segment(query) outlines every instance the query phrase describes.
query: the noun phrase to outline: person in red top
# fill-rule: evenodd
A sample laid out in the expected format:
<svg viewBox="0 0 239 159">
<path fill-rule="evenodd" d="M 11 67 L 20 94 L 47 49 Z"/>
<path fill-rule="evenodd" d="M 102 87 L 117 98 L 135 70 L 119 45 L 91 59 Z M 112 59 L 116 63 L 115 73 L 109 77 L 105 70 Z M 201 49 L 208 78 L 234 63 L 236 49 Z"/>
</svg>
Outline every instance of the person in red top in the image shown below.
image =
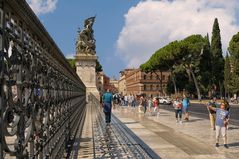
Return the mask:
<svg viewBox="0 0 239 159">
<path fill-rule="evenodd" d="M 178 122 L 178 115 L 180 119 L 180 124 L 182 124 L 182 103 L 177 96 L 176 99 L 173 104 L 175 111 L 176 122 Z"/>
<path fill-rule="evenodd" d="M 159 113 L 159 102 L 158 98 L 154 97 L 156 98 L 153 99 L 154 111 L 157 115 L 158 117 Z"/>
</svg>

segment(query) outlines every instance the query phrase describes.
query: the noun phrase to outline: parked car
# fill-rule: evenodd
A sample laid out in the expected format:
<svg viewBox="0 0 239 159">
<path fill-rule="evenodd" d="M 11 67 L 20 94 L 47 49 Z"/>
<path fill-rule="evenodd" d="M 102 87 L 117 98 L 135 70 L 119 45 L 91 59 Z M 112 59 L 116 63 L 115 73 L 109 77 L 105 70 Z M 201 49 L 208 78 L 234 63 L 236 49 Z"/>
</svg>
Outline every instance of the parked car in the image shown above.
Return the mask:
<svg viewBox="0 0 239 159">
<path fill-rule="evenodd" d="M 159 97 L 159 103 L 161 104 L 165 104 L 170 105 L 172 103 L 170 99 L 169 98 Z"/>
</svg>

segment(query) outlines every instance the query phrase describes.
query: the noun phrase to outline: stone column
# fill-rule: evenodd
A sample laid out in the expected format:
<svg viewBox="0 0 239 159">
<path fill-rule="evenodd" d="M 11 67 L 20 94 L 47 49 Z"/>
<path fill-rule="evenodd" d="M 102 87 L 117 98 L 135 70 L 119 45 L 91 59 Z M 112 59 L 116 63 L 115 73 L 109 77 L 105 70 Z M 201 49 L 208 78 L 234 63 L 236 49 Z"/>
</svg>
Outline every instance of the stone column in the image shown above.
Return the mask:
<svg viewBox="0 0 239 159">
<path fill-rule="evenodd" d="M 76 72 L 77 74 L 83 82 L 85 84 L 86 88 L 87 102 L 88 100 L 88 96 L 91 92 L 99 101 L 100 99 L 100 95 L 98 90 L 96 86 L 96 74 L 95 70 L 97 57 L 96 55 L 88 54 L 76 54 L 75 59 L 76 57 Z"/>
</svg>

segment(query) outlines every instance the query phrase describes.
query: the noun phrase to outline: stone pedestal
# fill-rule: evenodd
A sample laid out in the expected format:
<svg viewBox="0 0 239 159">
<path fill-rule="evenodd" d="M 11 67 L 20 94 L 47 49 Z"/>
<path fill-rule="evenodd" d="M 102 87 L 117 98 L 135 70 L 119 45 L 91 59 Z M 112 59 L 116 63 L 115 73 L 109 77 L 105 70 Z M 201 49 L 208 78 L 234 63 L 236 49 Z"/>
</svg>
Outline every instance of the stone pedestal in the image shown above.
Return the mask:
<svg viewBox="0 0 239 159">
<path fill-rule="evenodd" d="M 86 97 L 88 102 L 88 96 L 91 92 L 99 101 L 100 99 L 100 95 L 98 89 L 97 91 L 96 82 L 96 74 L 95 69 L 97 57 L 96 55 L 86 54 L 78 54 L 75 56 L 76 60 L 76 72 L 77 74 L 83 82 L 85 84 L 86 88 Z"/>
</svg>

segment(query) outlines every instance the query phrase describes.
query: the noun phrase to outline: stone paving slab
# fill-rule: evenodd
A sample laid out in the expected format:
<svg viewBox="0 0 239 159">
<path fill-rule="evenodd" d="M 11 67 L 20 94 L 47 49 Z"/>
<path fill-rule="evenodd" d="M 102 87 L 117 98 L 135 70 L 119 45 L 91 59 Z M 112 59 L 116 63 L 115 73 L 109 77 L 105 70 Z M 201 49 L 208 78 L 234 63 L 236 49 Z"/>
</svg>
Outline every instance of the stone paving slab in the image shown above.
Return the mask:
<svg viewBox="0 0 239 159">
<path fill-rule="evenodd" d="M 72 159 L 80 159 L 84 158 L 86 159 L 90 159 L 94 158 L 94 150 L 92 134 L 92 113 L 90 113 L 92 108 L 91 107 L 90 105 L 87 105 L 86 109 L 87 119 L 84 124 L 82 132 L 78 132 L 77 137 L 76 135 L 76 140 L 74 144 L 74 154 L 72 155 Z M 79 144 L 81 145 L 78 145 Z"/>
<path fill-rule="evenodd" d="M 215 131 L 211 130 L 209 120 L 196 117 L 190 117 L 190 122 L 183 122 L 183 124 L 176 123 L 174 113 L 166 110 L 160 110 L 160 114 L 158 117 L 149 115 L 149 113 L 144 114 L 138 113 L 138 109 L 134 109 L 127 107 L 122 107 L 122 108 L 114 110 L 114 115 L 119 119 L 139 137 L 162 158 L 169 159 L 192 159 L 235 159 L 239 158 L 239 126 L 229 125 L 228 137 L 229 149 L 225 149 L 222 145 L 218 148 L 214 148 L 215 142 Z"/>
</svg>

